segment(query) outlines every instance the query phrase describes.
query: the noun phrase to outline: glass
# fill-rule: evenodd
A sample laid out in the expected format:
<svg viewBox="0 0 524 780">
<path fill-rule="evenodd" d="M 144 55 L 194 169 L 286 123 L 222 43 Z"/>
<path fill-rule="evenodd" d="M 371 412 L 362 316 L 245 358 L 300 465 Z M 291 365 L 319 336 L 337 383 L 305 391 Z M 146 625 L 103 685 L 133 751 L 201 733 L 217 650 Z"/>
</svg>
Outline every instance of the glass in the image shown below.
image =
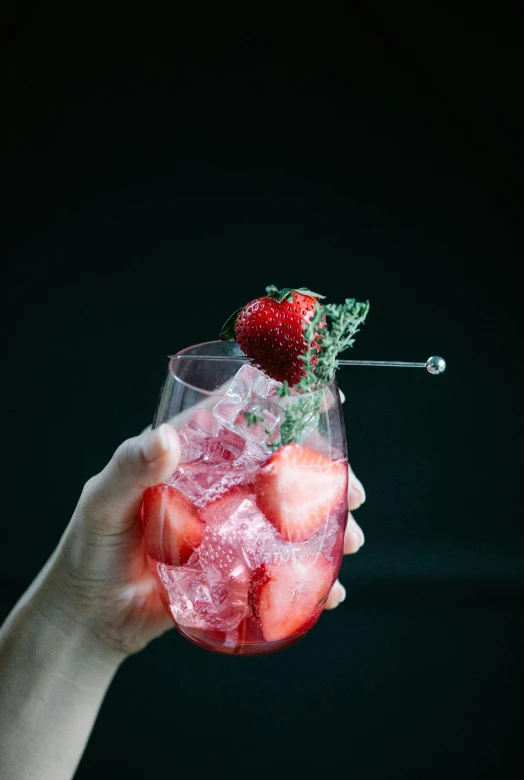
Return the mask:
<svg viewBox="0 0 524 780">
<path fill-rule="evenodd" d="M 163 484 L 145 491 L 142 509 L 143 535 L 148 562 L 164 606 L 181 635 L 200 646 L 221 653 L 252 655 L 278 651 L 298 641 L 317 621 L 342 562 L 344 533 L 347 520 L 347 459 L 345 431 L 339 393 L 335 381 L 311 393 L 279 396 L 280 385 L 250 364 L 235 341 L 215 341 L 186 348 L 171 359 L 154 417 L 153 428 L 167 422 L 177 430 L 181 446 L 181 458 L 176 472 Z M 296 442 L 286 444 L 284 423 L 293 415 L 302 421 Z M 205 361 L 193 355 L 221 358 Z"/>
</svg>

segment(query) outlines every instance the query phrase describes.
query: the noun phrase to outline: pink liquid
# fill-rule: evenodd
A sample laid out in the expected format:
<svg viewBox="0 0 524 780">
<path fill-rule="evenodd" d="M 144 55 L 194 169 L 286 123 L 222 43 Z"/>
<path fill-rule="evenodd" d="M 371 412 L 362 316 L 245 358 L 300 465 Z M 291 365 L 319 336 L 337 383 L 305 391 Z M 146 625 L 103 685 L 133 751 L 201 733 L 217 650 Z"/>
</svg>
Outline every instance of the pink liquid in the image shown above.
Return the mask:
<svg viewBox="0 0 524 780">
<path fill-rule="evenodd" d="M 347 483 L 342 501 L 328 509 L 311 535 L 303 541 L 293 542 L 286 539 L 262 511 L 256 489 L 257 477 L 270 455 L 257 467 L 245 468 L 237 451 L 230 458 L 228 449 L 239 445 L 227 432 L 218 461 L 210 463 L 201 457 L 195 462 L 183 462 L 166 486 L 146 490 L 143 507 L 144 538 L 149 567 L 166 610 L 180 633 L 198 646 L 220 653 L 254 655 L 279 651 L 299 641 L 317 621 L 341 565 L 344 533 L 347 520 Z M 347 471 L 347 462 L 326 460 L 322 474 L 329 474 L 330 468 Z M 215 453 L 221 446 L 215 441 L 209 443 L 209 452 Z M 293 495 L 295 509 L 300 495 Z M 309 512 L 309 504 L 304 502 L 304 513 Z"/>
</svg>

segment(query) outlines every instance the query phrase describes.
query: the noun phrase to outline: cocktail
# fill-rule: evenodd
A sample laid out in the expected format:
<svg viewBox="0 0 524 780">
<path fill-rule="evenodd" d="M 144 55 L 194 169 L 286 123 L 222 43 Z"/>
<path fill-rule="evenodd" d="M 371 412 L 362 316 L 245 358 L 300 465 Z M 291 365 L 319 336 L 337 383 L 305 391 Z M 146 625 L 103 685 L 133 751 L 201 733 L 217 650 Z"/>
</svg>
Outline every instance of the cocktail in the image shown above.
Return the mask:
<svg viewBox="0 0 524 780">
<path fill-rule="evenodd" d="M 181 458 L 177 470 L 166 483 L 146 491 L 143 507 L 145 549 L 162 601 L 181 633 L 201 646 L 224 652 L 251 654 L 274 651 L 297 641 L 317 620 L 340 567 L 347 514 L 347 455 L 339 398 L 334 382 L 316 393 L 322 394 L 323 410 L 304 431 L 300 441 L 275 447 L 286 412 L 305 398 L 299 395 L 280 397 L 276 393 L 279 384 L 248 363 L 226 359 L 242 356 L 237 343 L 217 341 L 188 348 L 172 359 L 154 425 L 169 420 L 177 429 L 181 444 Z M 226 360 L 191 359 L 192 353 Z M 258 420 L 248 423 L 250 414 Z"/>
<path fill-rule="evenodd" d="M 182 452 L 177 470 L 165 483 L 145 491 L 142 512 L 145 553 L 163 604 L 181 634 L 200 646 L 217 652 L 250 655 L 273 652 L 289 646 L 305 635 L 318 619 L 341 565 L 347 510 L 348 469 L 345 430 L 335 375 L 337 354 L 350 345 L 369 307 L 350 299 L 340 306 L 322 306 L 310 290 L 268 288 L 268 295 L 249 304 L 233 316 L 222 332 L 222 339 L 190 347 L 172 357 L 152 425 L 169 422 L 178 432 Z"/>
</svg>

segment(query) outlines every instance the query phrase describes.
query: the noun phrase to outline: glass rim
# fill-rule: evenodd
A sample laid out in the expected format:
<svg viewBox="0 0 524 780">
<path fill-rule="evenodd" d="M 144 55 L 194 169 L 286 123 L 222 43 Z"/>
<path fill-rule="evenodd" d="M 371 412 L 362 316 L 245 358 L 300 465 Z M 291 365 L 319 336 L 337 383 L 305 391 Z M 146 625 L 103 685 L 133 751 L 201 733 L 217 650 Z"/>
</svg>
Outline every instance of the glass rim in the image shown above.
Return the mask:
<svg viewBox="0 0 524 780">
<path fill-rule="evenodd" d="M 178 376 L 174 370 L 174 362 L 178 356 L 198 347 L 205 347 L 212 344 L 222 344 L 231 343 L 231 341 L 224 341 L 217 339 L 209 341 L 202 342 L 188 346 L 168 356 L 169 360 L 168 369 L 168 374 L 176 381 L 182 385 L 190 389 L 210 397 L 214 396 L 223 397 L 224 392 L 219 390 L 212 391 L 206 390 L 190 383 Z M 313 390 L 292 396 L 285 396 L 293 398 L 304 398 L 315 395 L 324 390 L 328 389 L 331 385 L 336 384 L 336 377 L 334 377 L 329 382 Z M 244 356 L 247 364 L 251 364 L 248 357 Z M 243 355 L 239 355 L 236 360 L 232 360 L 232 362 L 241 362 L 237 359 Z M 226 362 L 226 355 L 223 362 Z M 192 358 L 188 356 L 188 361 Z"/>
</svg>

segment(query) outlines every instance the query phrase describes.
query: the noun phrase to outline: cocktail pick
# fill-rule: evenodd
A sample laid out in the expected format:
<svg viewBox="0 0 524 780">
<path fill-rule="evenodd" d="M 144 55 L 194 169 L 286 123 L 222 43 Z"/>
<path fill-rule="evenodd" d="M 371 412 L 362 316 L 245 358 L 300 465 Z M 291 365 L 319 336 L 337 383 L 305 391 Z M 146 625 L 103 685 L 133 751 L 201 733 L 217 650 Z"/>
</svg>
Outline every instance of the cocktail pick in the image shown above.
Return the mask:
<svg viewBox="0 0 524 780">
<path fill-rule="evenodd" d="M 438 375 L 443 373 L 446 368 L 446 362 L 441 356 L 431 356 L 424 362 L 384 361 L 358 360 L 338 360 L 339 366 L 367 366 L 390 367 L 425 368 L 431 375 Z M 218 356 L 186 354 L 169 355 L 169 358 L 199 360 L 245 362 L 252 362 L 252 359 L 242 355 L 230 356 Z"/>
</svg>

